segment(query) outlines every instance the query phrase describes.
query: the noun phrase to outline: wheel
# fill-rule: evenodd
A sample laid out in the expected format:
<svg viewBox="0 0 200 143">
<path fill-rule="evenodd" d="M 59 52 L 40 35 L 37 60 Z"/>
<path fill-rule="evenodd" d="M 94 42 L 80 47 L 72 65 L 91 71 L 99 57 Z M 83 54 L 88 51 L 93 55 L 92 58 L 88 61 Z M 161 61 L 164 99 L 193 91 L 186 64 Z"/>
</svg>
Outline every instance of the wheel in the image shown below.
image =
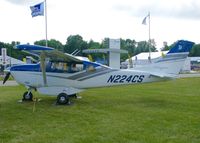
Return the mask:
<svg viewBox="0 0 200 143">
<path fill-rule="evenodd" d="M 69 96 L 68 95 L 64 93 L 60 93 L 57 97 L 57 103 L 61 105 L 68 104 L 69 102 Z"/>
<path fill-rule="evenodd" d="M 23 95 L 23 99 L 21 100 L 26 101 L 32 101 L 33 99 L 33 94 L 32 93 L 27 91 L 27 93 L 26 91 Z"/>
</svg>

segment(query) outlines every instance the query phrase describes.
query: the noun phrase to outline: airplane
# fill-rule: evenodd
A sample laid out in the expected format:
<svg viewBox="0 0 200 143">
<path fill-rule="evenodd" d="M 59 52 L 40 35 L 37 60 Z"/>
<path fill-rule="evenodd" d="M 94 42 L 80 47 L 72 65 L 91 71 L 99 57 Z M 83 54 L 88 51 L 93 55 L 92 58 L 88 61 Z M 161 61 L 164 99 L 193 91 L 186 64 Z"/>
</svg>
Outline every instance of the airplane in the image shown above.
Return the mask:
<svg viewBox="0 0 200 143">
<path fill-rule="evenodd" d="M 90 88 L 104 87 L 127 84 L 136 84 L 152 82 L 168 80 L 173 79 L 177 77 L 194 43 L 189 41 L 183 40 L 179 40 L 164 57 L 162 57 L 155 62 L 145 66 L 141 68 L 131 69 L 114 69 L 105 65 L 99 63 L 93 62 L 79 58 L 73 55 L 61 52 L 53 48 L 49 47 L 34 45 L 23 44 L 21 45 L 17 45 L 16 48 L 20 50 L 26 51 L 30 53 L 39 57 L 40 61 L 36 64 L 32 64 L 18 65 L 12 66 L 6 69 L 7 73 L 3 81 L 3 85 L 11 74 L 17 82 L 25 86 L 27 90 L 23 95 L 23 101 L 29 101 L 33 100 L 33 96 L 32 91 L 35 90 L 42 94 L 48 95 L 52 95 L 57 96 L 56 104 L 61 105 L 70 104 L 70 97 L 74 96 L 78 93 Z"/>
</svg>

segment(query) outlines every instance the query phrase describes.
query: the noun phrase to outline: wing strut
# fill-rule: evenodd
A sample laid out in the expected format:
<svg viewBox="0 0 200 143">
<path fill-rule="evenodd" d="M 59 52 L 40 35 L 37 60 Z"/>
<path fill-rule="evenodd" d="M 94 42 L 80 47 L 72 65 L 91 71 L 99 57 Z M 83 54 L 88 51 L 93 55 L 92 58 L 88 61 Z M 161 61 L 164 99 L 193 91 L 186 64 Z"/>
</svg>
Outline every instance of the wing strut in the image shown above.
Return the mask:
<svg viewBox="0 0 200 143">
<path fill-rule="evenodd" d="M 41 59 L 40 63 L 42 74 L 44 86 L 47 86 L 47 82 L 46 73 L 46 64 L 45 59 L 46 55 L 45 57 L 45 53 L 43 50 L 40 55 L 40 61 Z"/>
</svg>

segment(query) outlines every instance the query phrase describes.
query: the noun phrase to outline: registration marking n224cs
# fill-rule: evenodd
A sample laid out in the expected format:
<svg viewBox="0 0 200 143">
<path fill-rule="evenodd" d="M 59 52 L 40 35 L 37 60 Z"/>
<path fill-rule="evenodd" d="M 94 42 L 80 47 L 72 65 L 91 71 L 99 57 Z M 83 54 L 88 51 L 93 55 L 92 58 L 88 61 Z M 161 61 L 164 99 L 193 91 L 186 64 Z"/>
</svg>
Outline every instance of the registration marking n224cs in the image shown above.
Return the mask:
<svg viewBox="0 0 200 143">
<path fill-rule="evenodd" d="M 143 80 L 145 76 L 143 75 L 128 75 L 130 76 L 126 75 L 112 75 L 108 78 L 107 83 L 141 83 Z"/>
</svg>

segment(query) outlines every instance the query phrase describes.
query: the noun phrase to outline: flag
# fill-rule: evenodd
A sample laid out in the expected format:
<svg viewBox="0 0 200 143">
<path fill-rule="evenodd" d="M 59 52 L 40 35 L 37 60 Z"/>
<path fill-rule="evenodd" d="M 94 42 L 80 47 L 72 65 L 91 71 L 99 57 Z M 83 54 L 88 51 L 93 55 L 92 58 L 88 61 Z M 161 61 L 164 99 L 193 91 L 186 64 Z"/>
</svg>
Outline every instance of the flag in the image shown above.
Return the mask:
<svg viewBox="0 0 200 143">
<path fill-rule="evenodd" d="M 146 25 L 147 23 L 146 24 L 146 19 L 151 15 L 149 14 L 143 19 L 142 24 Z"/>
<path fill-rule="evenodd" d="M 40 16 L 44 16 L 44 2 L 37 4 L 33 6 L 30 6 L 31 12 L 32 17 Z"/>
</svg>

